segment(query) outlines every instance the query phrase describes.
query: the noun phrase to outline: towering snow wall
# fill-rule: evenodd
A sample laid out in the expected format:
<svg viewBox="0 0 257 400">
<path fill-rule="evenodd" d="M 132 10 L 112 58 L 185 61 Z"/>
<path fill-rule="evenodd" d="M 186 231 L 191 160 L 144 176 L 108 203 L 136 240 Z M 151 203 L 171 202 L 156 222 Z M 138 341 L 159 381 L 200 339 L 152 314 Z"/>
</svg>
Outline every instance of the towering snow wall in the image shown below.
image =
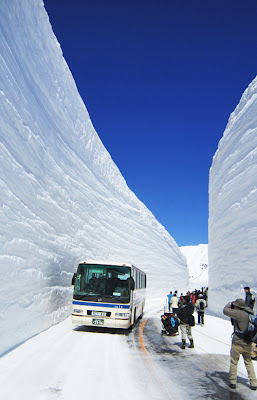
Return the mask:
<svg viewBox="0 0 257 400">
<path fill-rule="evenodd" d="M 146 271 L 148 275 L 148 291 L 153 295 L 162 293 L 165 297 L 172 283 L 183 290 L 189 285 L 186 261 L 175 242 L 149 211 L 128 188 L 125 181 L 95 132 L 86 109 L 79 95 L 74 81 L 62 54 L 61 49 L 52 31 L 42 0 L 1 0 L 0 5 L 0 51 L 0 124 L 0 188 L 1 198 L 0 221 L 0 280 L 1 284 L 0 299 L 0 353 L 66 317 L 69 313 L 72 295 L 71 278 L 79 261 L 88 258 L 95 258 L 131 262 Z"/>
<path fill-rule="evenodd" d="M 231 115 L 222 139 L 221 139 L 210 170 L 209 193 L 209 269 L 210 307 L 217 314 L 222 314 L 222 310 L 226 302 L 245 297 L 243 286 L 249 286 L 257 292 L 257 277 L 256 273 L 257 253 L 257 78 L 255 78 L 244 93 L 237 107 Z"/>
</svg>

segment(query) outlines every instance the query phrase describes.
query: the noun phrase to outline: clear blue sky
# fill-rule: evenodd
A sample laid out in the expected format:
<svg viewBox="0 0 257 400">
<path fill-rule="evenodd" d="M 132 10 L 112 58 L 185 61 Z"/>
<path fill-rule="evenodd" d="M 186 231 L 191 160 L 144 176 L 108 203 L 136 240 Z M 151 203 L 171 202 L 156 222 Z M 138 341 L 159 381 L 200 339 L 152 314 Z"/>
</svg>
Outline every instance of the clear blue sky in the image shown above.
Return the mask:
<svg viewBox="0 0 257 400">
<path fill-rule="evenodd" d="M 208 243 L 208 180 L 212 159 L 225 129 L 230 113 L 234 111 L 244 91 L 257 74 L 257 0 L 71 0 L 44 0 L 54 32 L 61 45 L 65 57 L 87 108 L 96 131 L 133 192 L 147 206 L 180 246 Z"/>
</svg>

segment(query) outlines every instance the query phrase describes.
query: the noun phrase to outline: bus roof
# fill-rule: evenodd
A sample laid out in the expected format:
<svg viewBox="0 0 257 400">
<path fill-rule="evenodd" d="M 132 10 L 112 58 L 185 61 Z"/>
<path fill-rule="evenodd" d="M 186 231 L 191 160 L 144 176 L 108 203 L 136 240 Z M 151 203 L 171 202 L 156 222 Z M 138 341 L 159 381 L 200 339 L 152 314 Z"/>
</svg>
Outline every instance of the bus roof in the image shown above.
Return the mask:
<svg viewBox="0 0 257 400">
<path fill-rule="evenodd" d="M 134 265 L 127 263 L 114 261 L 98 260 L 84 260 L 78 263 L 81 264 L 91 264 L 98 265 L 96 264 L 105 265 L 109 265 L 118 266 L 135 267 Z"/>
</svg>

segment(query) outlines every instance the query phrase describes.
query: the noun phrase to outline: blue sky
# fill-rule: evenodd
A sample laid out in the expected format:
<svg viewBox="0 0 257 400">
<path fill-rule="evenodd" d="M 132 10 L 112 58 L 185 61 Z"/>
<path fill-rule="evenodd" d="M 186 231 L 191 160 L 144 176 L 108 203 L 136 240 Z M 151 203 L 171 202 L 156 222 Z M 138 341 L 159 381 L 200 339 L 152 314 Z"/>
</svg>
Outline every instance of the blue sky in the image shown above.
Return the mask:
<svg viewBox="0 0 257 400">
<path fill-rule="evenodd" d="M 257 74 L 257 0 L 75 0 L 44 0 L 45 7 L 49 15 L 52 26 L 88 111 L 96 131 L 133 192 L 150 210 L 180 246 L 208 243 L 208 189 L 209 169 L 230 115 L 237 105 L 244 91 Z"/>
</svg>

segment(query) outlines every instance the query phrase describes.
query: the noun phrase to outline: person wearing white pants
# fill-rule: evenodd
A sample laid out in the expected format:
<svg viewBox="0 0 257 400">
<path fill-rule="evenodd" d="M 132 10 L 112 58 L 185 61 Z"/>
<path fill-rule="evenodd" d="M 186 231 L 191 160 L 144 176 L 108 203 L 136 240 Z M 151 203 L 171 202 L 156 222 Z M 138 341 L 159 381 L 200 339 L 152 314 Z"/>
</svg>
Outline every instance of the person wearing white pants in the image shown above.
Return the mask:
<svg viewBox="0 0 257 400">
<path fill-rule="evenodd" d="M 181 297 L 182 301 L 182 304 L 178 311 L 177 315 L 180 320 L 180 327 L 182 340 L 182 344 L 181 349 L 185 349 L 186 347 L 186 338 L 187 336 L 190 342 L 189 348 L 194 348 L 194 343 L 192 334 L 191 330 L 191 326 L 189 326 L 189 316 L 193 314 L 194 312 L 194 307 L 192 303 L 190 301 L 190 297 L 187 295 Z"/>
</svg>

